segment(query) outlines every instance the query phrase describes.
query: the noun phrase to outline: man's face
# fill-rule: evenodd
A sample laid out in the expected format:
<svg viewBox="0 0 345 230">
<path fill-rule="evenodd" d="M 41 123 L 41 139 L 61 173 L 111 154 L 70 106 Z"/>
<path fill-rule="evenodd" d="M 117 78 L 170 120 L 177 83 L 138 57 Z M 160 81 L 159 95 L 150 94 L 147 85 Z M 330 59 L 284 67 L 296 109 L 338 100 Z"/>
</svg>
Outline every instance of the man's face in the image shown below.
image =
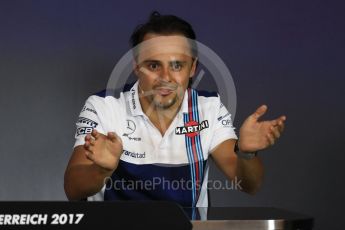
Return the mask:
<svg viewBox="0 0 345 230">
<path fill-rule="evenodd" d="M 138 54 L 136 61 L 135 73 L 139 78 L 139 92 L 145 96 L 141 98 L 145 100 L 150 104 L 153 105 L 157 108 L 164 109 L 170 108 L 174 106 L 179 106 L 182 101 L 185 90 L 188 86 L 189 80 L 195 73 L 196 63 L 192 57 L 190 45 L 186 37 L 179 35 L 173 35 L 165 36 L 149 33 L 144 36 L 144 42 L 139 47 Z"/>
</svg>

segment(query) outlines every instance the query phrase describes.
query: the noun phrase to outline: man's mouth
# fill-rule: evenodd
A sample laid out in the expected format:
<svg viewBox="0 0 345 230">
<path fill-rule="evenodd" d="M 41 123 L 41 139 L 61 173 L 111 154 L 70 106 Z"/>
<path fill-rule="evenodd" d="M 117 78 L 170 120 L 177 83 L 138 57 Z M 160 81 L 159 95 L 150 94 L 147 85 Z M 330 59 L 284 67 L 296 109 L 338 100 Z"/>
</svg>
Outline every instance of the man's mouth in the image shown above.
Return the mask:
<svg viewBox="0 0 345 230">
<path fill-rule="evenodd" d="M 163 96 L 167 96 L 171 94 L 174 90 L 170 88 L 161 87 L 157 87 L 155 90 L 158 95 Z"/>
</svg>

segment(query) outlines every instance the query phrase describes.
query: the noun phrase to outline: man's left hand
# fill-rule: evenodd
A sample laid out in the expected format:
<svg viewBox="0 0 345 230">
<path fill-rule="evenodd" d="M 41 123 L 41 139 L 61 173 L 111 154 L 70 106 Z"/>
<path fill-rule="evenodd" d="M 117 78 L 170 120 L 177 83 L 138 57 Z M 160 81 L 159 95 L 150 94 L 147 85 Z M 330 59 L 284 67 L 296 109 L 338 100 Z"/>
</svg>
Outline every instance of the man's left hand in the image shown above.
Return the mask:
<svg viewBox="0 0 345 230">
<path fill-rule="evenodd" d="M 258 121 L 259 118 L 266 113 L 267 109 L 267 105 L 262 105 L 251 115 L 245 120 L 240 129 L 239 148 L 241 152 L 253 152 L 265 149 L 270 146 L 273 145 L 280 136 L 284 129 L 284 123 L 286 119 L 286 116 L 281 116 L 275 120 L 267 121 Z"/>
</svg>

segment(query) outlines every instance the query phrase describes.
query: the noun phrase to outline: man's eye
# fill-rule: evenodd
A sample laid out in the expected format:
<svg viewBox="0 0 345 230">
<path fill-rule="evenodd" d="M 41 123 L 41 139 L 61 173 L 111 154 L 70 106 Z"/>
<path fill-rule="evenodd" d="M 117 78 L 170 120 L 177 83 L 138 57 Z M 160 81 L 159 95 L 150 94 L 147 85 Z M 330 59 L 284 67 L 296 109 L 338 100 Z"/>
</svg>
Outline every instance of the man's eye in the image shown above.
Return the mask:
<svg viewBox="0 0 345 230">
<path fill-rule="evenodd" d="M 171 64 L 171 67 L 173 71 L 180 71 L 182 68 L 182 64 L 177 62 L 175 62 Z"/>
<path fill-rule="evenodd" d="M 159 66 L 157 63 L 153 63 L 149 64 L 149 69 L 154 71 L 157 70 L 158 70 Z"/>
</svg>

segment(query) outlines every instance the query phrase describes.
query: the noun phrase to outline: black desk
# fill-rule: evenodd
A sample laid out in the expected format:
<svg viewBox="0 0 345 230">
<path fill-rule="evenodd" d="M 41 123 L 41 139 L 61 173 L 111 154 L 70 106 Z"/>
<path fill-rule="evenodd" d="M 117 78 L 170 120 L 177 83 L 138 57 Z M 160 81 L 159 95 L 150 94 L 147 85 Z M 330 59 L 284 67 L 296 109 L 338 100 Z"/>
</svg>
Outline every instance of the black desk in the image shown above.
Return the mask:
<svg viewBox="0 0 345 230">
<path fill-rule="evenodd" d="M 184 210 L 191 221 L 193 225 L 193 229 L 199 230 L 212 229 L 221 230 L 225 229 L 244 230 L 255 230 L 291 229 L 310 230 L 313 226 L 313 218 L 297 213 L 277 208 L 263 207 L 210 207 L 208 208 L 184 208 Z"/>
<path fill-rule="evenodd" d="M 310 230 L 313 226 L 313 218 L 296 213 L 276 208 L 230 207 L 188 208 L 183 208 L 175 203 L 162 201 L 128 201 L 106 202 L 46 202 L 42 201 L 18 202 L 12 202 L 0 202 L 0 229 L 9 229 L 13 230 L 18 229 L 86 229 L 98 229 L 105 226 L 109 229 L 172 229 L 176 230 L 191 229 L 202 230 L 207 229 L 224 230 L 222 229 L 251 230 L 295 229 L 304 230 Z M 38 214 L 43 221 L 39 222 Z"/>
</svg>

